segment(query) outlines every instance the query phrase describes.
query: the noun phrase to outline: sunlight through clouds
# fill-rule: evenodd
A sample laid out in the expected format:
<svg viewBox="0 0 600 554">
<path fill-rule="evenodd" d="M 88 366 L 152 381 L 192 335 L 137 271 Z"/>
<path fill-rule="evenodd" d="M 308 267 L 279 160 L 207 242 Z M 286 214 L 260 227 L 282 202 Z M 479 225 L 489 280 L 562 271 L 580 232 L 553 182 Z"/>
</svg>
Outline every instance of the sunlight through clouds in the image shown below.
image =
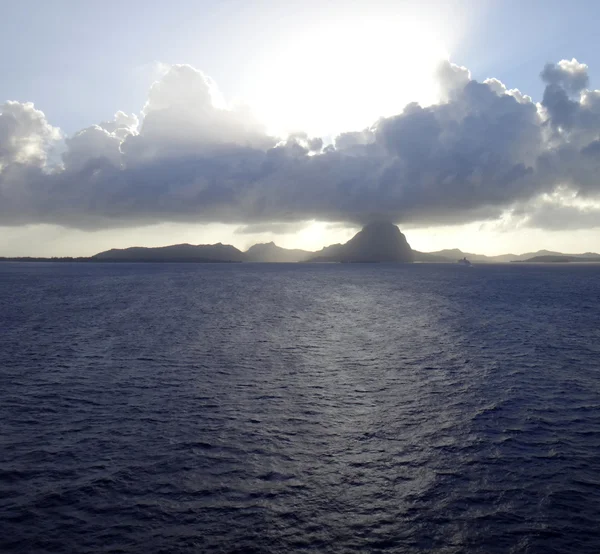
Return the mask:
<svg viewBox="0 0 600 554">
<path fill-rule="evenodd" d="M 367 127 L 380 117 L 397 113 L 409 102 L 416 101 L 423 105 L 434 103 L 439 95 L 435 75 L 436 66 L 449 55 L 440 32 L 423 22 L 410 18 L 387 21 L 376 18 L 364 17 L 320 22 L 296 35 L 288 36 L 262 63 L 255 81 L 260 84 L 260 89 L 250 101 L 260 118 L 271 132 L 282 135 L 300 130 L 319 136 Z"/>
<path fill-rule="evenodd" d="M 129 235 L 178 242 L 184 235 L 196 243 L 219 239 L 216 229 L 231 243 L 275 238 L 293 247 L 317 248 L 336 240 L 344 241 L 352 231 L 372 221 L 392 221 L 428 241 L 460 232 L 468 238 L 472 224 L 480 233 L 540 228 L 549 231 L 599 228 L 600 91 L 593 88 L 588 65 L 573 57 L 539 65 L 533 72 L 544 92 L 539 102 L 527 90 L 488 74 L 476 77 L 466 65 L 449 61 L 463 30 L 457 19 L 449 28 L 443 11 L 404 3 L 395 10 L 321 10 L 321 17 L 304 17 L 273 32 L 243 77 L 233 71 L 223 90 L 211 71 L 188 63 L 155 62 L 136 65 L 139 81 L 154 78 L 144 102 L 66 134 L 48 112 L 28 101 L 10 100 L 0 105 L 0 223 L 4 228 L 26 226 L 32 234 L 45 225 L 90 232 L 98 240 L 115 230 Z M 238 88 L 231 95 L 231 83 L 238 80 Z"/>
</svg>

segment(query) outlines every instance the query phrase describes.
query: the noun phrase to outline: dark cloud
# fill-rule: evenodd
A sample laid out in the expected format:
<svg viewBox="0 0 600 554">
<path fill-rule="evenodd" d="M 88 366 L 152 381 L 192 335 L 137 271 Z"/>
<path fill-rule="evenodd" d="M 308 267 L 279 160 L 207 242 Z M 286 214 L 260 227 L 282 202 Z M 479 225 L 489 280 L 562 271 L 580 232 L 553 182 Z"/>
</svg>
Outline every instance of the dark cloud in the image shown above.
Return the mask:
<svg viewBox="0 0 600 554">
<path fill-rule="evenodd" d="M 262 234 L 266 233 L 279 235 L 284 234 L 293 234 L 304 229 L 308 226 L 307 222 L 288 223 L 286 222 L 273 222 L 271 223 L 260 223 L 241 226 L 235 229 L 234 234 Z"/>
<path fill-rule="evenodd" d="M 528 226 L 552 230 L 578 230 L 597 227 L 600 226 L 600 206 L 594 206 L 582 207 L 570 205 L 564 205 L 553 203 L 544 203 L 537 206 L 530 211 L 527 217 L 526 222 Z"/>
<path fill-rule="evenodd" d="M 589 85 L 588 69 L 587 65 L 579 63 L 575 58 L 570 61 L 563 60 L 556 64 L 546 64 L 540 75 L 543 81 L 549 85 L 559 87 L 569 93 L 574 94 L 578 94 Z"/>
<path fill-rule="evenodd" d="M 552 194 L 544 194 L 516 207 L 511 211 L 517 225 L 557 231 L 586 229 L 600 226 L 600 197 L 594 203 L 582 198 L 573 191 L 567 188 L 560 188 Z"/>
<path fill-rule="evenodd" d="M 547 84 L 542 103 L 538 105 L 520 91 L 507 89 L 497 78 L 477 83 L 466 69 L 446 62 L 439 69 L 441 103 L 425 107 L 411 103 L 398 115 L 378 120 L 368 129 L 343 133 L 324 149 L 322 139 L 297 133 L 282 141 L 268 135 L 246 108 L 226 108 L 212 80 L 189 66 L 176 66 L 152 87 L 140 118 L 119 112 L 112 121 L 86 128 L 66 140 L 61 167 L 47 163 L 47 152 L 59 133 L 32 104 L 6 103 L 0 109 L 0 224 L 43 222 L 86 228 L 130 226 L 167 221 L 241 223 L 240 232 L 278 232 L 311 219 L 356 224 L 383 218 L 405 225 L 449 224 L 496 218 L 517 206 L 535 211 L 535 199 L 565 185 L 585 199 L 600 195 L 600 91 L 587 91 L 587 67 L 574 60 L 546 66 L 541 75 Z M 531 215 L 532 224 L 551 227 L 552 216 Z M 588 225 L 596 226 L 593 215 L 584 218 Z"/>
</svg>

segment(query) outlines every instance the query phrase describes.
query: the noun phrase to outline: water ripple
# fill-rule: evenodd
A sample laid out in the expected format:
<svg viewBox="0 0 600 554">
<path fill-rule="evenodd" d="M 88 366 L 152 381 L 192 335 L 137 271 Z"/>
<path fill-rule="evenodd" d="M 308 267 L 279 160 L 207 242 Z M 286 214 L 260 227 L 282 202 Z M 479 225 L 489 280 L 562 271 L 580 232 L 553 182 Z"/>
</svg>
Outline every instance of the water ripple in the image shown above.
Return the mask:
<svg viewBox="0 0 600 554">
<path fill-rule="evenodd" d="M 431 265 L 170 265 L 1 264 L 0 269 L 0 447 L 0 552 L 317 552 L 594 553 L 600 552 L 600 394 L 600 313 L 591 299 L 600 298 L 599 267 L 478 266 L 472 269 Z"/>
</svg>

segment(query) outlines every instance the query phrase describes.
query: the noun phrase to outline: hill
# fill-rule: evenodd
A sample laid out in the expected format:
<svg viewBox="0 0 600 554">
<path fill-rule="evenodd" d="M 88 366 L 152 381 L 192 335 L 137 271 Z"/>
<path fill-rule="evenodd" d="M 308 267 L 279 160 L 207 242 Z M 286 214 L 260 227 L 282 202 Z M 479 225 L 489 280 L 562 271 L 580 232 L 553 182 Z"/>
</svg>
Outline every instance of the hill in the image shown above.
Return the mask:
<svg viewBox="0 0 600 554">
<path fill-rule="evenodd" d="M 512 254 L 505 254 L 493 256 L 489 256 L 466 252 L 464 252 L 459 249 L 447 249 L 429 253 L 415 252 L 416 261 L 439 262 L 454 262 L 465 257 L 472 262 L 479 263 L 503 263 L 519 261 L 529 261 L 535 257 L 568 257 L 579 260 L 592 261 L 600 261 L 600 254 L 593 253 L 575 254 L 566 254 L 558 252 L 543 250 L 535 252 L 530 252 L 518 255 Z"/>
<path fill-rule="evenodd" d="M 409 263 L 414 261 L 414 254 L 404 235 L 400 231 L 398 227 L 388 222 L 375 222 L 367 225 L 345 244 L 338 244 L 327 247 L 316 253 L 316 255 L 308 260 L 312 262 L 338 262 L 349 263 L 372 262 L 405 262 Z"/>
<path fill-rule="evenodd" d="M 544 255 L 536 256 L 523 260 L 515 260 L 515 262 L 522 263 L 600 263 L 600 256 L 594 255 L 586 257 L 582 255 L 565 255 L 559 254 L 557 255 Z"/>
<path fill-rule="evenodd" d="M 161 247 L 148 248 L 144 247 L 134 247 L 123 249 L 113 249 L 99 253 L 91 257 L 91 261 L 110 262 L 200 262 L 208 263 L 221 262 L 240 262 L 245 261 L 244 253 L 232 246 L 219 243 L 212 245 L 196 245 L 184 244 Z"/>
<path fill-rule="evenodd" d="M 283 263 L 290 263 L 306 261 L 315 254 L 313 252 L 297 249 L 286 249 L 278 246 L 273 242 L 270 243 L 256 244 L 249 248 L 245 253 L 245 261 L 252 262 Z"/>
<path fill-rule="evenodd" d="M 466 257 L 470 261 L 478 264 L 486 263 L 526 262 L 537 263 L 574 262 L 600 262 L 600 254 L 591 252 L 580 254 L 567 254 L 545 250 L 517 255 L 511 254 L 489 256 L 466 252 L 459 249 L 446 249 L 433 252 L 421 252 L 412 250 L 406 239 L 397 226 L 387 222 L 375 222 L 367 225 L 345 244 L 333 244 L 315 252 L 298 249 L 288 249 L 279 247 L 273 242 L 253 245 L 245 253 L 233 246 L 220 243 L 209 245 L 198 245 L 182 244 L 160 247 L 136 247 L 108 250 L 89 257 L 70 258 L 14 257 L 0 257 L 0 262 L 185 262 L 205 263 L 226 262 L 256 262 L 279 263 L 312 262 L 399 262 L 454 263 Z"/>
</svg>

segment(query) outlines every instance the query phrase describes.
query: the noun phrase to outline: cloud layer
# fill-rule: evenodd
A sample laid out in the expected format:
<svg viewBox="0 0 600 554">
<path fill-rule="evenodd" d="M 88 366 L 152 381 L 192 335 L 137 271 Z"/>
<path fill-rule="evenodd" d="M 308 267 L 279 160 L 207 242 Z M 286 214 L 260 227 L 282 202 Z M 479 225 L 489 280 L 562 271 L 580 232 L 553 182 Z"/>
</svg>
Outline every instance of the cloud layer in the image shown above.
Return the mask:
<svg viewBox="0 0 600 554">
<path fill-rule="evenodd" d="M 117 112 L 113 121 L 99 123 L 65 139 L 62 163 L 51 163 L 49 153 L 62 136 L 31 103 L 7 102 L 0 106 L 0 224 L 52 223 L 86 229 L 130 226 L 167 221 L 240 223 L 250 229 L 309 220 L 361 223 L 384 218 L 405 225 L 433 225 L 493 219 L 510 210 L 523 224 L 545 228 L 579 228 L 600 226 L 600 179 L 600 91 L 588 90 L 588 67 L 574 60 L 545 65 L 540 75 L 546 86 L 541 104 L 495 79 L 477 83 L 466 69 L 445 61 L 438 69 L 441 101 L 425 108 L 413 102 L 396 116 L 381 119 L 367 129 L 343 133 L 324 149 L 322 139 L 298 133 L 283 140 L 268 136 L 247 108 L 228 107 L 209 78 L 188 65 L 177 65 L 151 87 L 146 105 L 139 116 Z"/>
</svg>

